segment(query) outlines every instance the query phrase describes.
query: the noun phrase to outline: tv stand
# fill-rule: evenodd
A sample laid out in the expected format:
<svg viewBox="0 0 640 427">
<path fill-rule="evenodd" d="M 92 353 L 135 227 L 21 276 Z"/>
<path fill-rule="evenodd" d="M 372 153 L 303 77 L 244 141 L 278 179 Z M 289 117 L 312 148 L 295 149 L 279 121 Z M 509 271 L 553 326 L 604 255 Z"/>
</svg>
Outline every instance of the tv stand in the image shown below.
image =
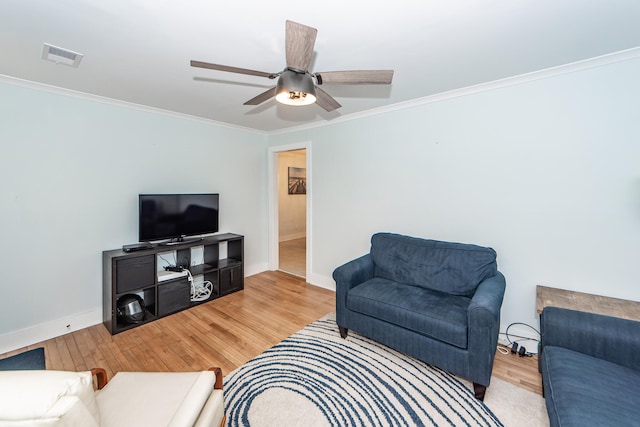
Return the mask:
<svg viewBox="0 0 640 427">
<path fill-rule="evenodd" d="M 240 290 L 244 289 L 244 237 L 233 232 L 199 238 L 154 245 L 148 249 L 126 252 L 121 249 L 103 251 L 103 323 L 112 335 L 171 314 Z M 191 285 L 186 274 L 167 277 L 163 268 L 158 265 L 158 254 L 175 250 L 175 258 L 178 264 L 188 265 L 192 276 L 203 276 L 204 280 L 212 283 L 213 291 L 210 297 L 203 301 L 190 301 Z M 142 297 L 146 308 L 146 313 L 142 322 L 130 324 L 117 316 L 117 300 L 128 294 L 136 294 Z M 202 256 L 197 259 L 191 259 L 192 248 L 202 246 Z M 227 244 L 227 258 L 221 258 L 220 246 Z"/>
</svg>

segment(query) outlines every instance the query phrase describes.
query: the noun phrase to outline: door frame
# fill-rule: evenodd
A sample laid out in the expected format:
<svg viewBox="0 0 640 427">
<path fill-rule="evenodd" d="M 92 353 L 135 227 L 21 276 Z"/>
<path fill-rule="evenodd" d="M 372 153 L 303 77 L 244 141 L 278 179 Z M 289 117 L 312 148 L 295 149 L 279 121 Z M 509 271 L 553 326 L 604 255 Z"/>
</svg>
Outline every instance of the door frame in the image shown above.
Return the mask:
<svg viewBox="0 0 640 427">
<path fill-rule="evenodd" d="M 282 152 L 300 150 L 304 149 L 306 153 L 306 245 L 305 279 L 308 283 L 312 268 L 312 200 L 313 185 L 312 176 L 312 150 L 310 141 L 268 147 L 268 162 L 269 234 L 268 238 L 269 246 L 269 269 L 273 271 L 278 269 L 279 265 L 279 254 L 278 191 L 278 153 Z"/>
</svg>

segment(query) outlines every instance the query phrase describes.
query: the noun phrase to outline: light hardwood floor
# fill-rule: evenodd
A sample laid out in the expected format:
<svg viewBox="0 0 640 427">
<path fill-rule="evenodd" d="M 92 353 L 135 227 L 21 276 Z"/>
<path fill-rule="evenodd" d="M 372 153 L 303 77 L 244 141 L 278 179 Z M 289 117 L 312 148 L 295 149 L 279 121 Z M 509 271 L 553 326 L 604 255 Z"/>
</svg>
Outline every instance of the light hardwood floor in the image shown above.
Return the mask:
<svg viewBox="0 0 640 427">
<path fill-rule="evenodd" d="M 0 358 L 32 348 L 45 347 L 47 369 L 80 371 L 96 367 L 106 368 L 109 378 L 119 371 L 185 371 L 205 369 L 212 366 L 222 367 L 223 373 L 228 373 L 310 323 L 335 310 L 335 293 L 306 283 L 300 278 L 281 272 L 265 272 L 245 279 L 245 289 L 240 291 L 113 336 L 100 324 L 4 354 Z M 495 376 L 540 394 L 540 379 L 535 358 L 522 358 L 510 354 L 506 356 L 497 353 L 493 372 Z"/>
<path fill-rule="evenodd" d="M 505 355 L 497 351 L 492 372 L 494 376 L 540 395 L 542 395 L 542 382 L 541 375 L 538 371 L 538 356 L 534 355 L 531 357 L 520 357 L 516 354 L 510 354 Z"/>
<path fill-rule="evenodd" d="M 306 276 L 306 238 L 299 238 L 290 240 L 279 242 L 279 270 L 290 273 L 303 278 Z"/>
</svg>

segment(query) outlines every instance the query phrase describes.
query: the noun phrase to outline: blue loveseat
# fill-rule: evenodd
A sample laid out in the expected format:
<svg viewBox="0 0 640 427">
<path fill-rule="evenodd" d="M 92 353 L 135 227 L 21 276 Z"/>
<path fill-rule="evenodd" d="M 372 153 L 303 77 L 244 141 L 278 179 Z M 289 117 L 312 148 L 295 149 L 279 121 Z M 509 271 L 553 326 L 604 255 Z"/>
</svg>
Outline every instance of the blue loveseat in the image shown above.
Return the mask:
<svg viewBox="0 0 640 427">
<path fill-rule="evenodd" d="M 496 348 L 500 321 L 500 310 L 505 289 L 505 277 L 497 270 L 496 253 L 493 249 L 474 245 L 429 240 L 389 233 L 379 233 L 372 236 L 370 253 L 337 268 L 333 274 L 336 284 L 336 318 L 342 337 L 346 338 L 350 329 L 402 352 L 472 381 L 476 397 L 482 400 L 490 380 Z"/>
<path fill-rule="evenodd" d="M 539 365 L 542 375 L 543 389 L 551 427 L 560 426 L 640 426 L 640 322 L 555 307 L 545 307 L 541 316 L 541 340 Z"/>
</svg>

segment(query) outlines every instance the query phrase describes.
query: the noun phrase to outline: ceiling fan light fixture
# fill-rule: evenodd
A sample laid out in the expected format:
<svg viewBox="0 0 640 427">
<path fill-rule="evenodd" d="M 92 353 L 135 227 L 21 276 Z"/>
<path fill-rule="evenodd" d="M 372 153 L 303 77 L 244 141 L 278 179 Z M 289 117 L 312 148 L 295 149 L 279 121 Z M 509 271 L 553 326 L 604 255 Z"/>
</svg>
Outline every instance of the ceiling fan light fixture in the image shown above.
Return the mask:
<svg viewBox="0 0 640 427">
<path fill-rule="evenodd" d="M 276 88 L 276 100 L 282 104 L 296 106 L 310 105 L 316 102 L 316 95 L 315 86 L 312 76 L 304 72 L 297 72 L 287 68 L 280 76 Z"/>
</svg>

